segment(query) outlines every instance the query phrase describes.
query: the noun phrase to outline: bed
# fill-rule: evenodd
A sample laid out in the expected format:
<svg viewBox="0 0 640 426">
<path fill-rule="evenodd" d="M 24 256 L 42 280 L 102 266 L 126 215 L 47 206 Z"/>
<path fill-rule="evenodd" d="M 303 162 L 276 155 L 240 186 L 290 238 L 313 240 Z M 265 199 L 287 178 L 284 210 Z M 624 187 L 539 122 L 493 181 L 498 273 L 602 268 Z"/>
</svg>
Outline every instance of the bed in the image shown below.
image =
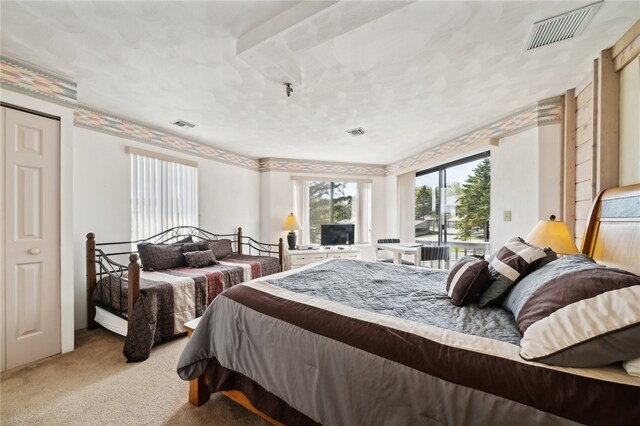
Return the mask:
<svg viewBox="0 0 640 426">
<path fill-rule="evenodd" d="M 94 329 L 98 324 L 125 337 L 124 354 L 128 361 L 141 361 L 149 357 L 152 346 L 185 333 L 184 323 L 202 315 L 209 304 L 223 291 L 239 283 L 277 273 L 282 270 L 283 248 L 282 238 L 278 244 L 261 243 L 243 234 L 240 227 L 235 234 L 216 234 L 194 227 L 181 226 L 171 229 L 144 240 L 129 242 L 97 242 L 93 233 L 87 234 L 87 269 L 88 329 Z M 138 249 L 142 247 L 172 248 L 182 259 L 184 247 L 188 244 L 197 247 L 204 243 L 208 248 L 221 249 L 215 264 L 199 267 L 189 267 L 183 262 L 166 269 L 141 268 Z"/>
<path fill-rule="evenodd" d="M 205 312 L 180 358 L 177 371 L 181 378 L 190 381 L 189 400 L 197 406 L 207 401 L 211 393 L 219 391 L 275 424 L 513 424 L 636 424 L 640 416 L 640 378 L 627 374 L 619 364 L 593 368 L 559 367 L 522 359 L 519 332 L 511 314 L 501 308 L 453 307 L 443 289 L 446 272 L 349 260 L 332 260 L 242 284 L 222 293 Z M 594 204 L 580 251 L 600 263 L 640 274 L 640 184 L 603 191 Z"/>
</svg>

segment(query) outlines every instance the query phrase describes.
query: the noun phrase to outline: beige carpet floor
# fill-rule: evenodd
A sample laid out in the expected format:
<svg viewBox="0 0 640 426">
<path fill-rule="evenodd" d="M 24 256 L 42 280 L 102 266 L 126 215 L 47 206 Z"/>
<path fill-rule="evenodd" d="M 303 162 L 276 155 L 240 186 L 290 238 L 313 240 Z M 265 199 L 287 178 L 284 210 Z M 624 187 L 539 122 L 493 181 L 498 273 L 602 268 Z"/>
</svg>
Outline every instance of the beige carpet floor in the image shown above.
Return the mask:
<svg viewBox="0 0 640 426">
<path fill-rule="evenodd" d="M 212 399 L 199 408 L 188 403 L 188 384 L 180 379 L 176 372 L 177 361 L 187 341 L 186 337 L 166 343 L 154 348 L 149 359 L 141 363 L 127 364 L 122 353 L 124 338 L 102 329 L 79 332 L 76 336 L 76 350 L 66 354 L 54 356 L 38 362 L 2 373 L 0 385 L 0 424 L 5 425 L 153 425 L 161 424 L 183 425 L 263 425 L 267 423 L 234 402 L 219 394 L 212 395 Z"/>
</svg>

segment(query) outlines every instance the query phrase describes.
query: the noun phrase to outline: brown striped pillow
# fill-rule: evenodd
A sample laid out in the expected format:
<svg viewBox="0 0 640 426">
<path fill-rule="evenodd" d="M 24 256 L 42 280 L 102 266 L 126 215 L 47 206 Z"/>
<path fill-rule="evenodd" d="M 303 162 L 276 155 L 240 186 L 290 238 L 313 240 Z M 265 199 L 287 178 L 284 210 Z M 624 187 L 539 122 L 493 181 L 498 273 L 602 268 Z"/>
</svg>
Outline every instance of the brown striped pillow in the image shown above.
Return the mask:
<svg viewBox="0 0 640 426">
<path fill-rule="evenodd" d="M 501 305 L 515 283 L 537 267 L 537 266 L 547 255 L 544 249 L 528 244 L 522 239 L 517 237 L 510 240 L 488 260 L 490 263 L 489 268 L 491 275 L 491 283 L 481 296 L 478 307 L 497 306 Z"/>
<path fill-rule="evenodd" d="M 519 310 L 517 317 L 518 327 L 524 332 L 521 342 L 521 356 L 525 359 L 553 365 L 572 367 L 596 367 L 640 357 L 640 277 L 629 272 L 594 264 L 592 268 L 560 273 L 534 291 Z"/>
<path fill-rule="evenodd" d="M 477 300 L 479 295 L 486 287 L 490 282 L 489 263 L 485 260 L 470 256 L 462 258 L 454 264 L 449 273 L 446 286 L 447 292 L 453 304 L 457 306 L 464 306 Z"/>
</svg>

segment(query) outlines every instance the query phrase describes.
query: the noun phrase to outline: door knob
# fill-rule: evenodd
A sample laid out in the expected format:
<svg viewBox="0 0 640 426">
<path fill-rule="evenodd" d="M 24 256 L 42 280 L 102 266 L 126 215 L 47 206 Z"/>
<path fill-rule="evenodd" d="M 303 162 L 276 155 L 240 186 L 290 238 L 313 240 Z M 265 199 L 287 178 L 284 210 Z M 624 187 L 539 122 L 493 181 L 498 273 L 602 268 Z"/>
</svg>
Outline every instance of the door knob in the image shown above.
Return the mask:
<svg viewBox="0 0 640 426">
<path fill-rule="evenodd" d="M 33 248 L 29 250 L 29 254 L 35 255 L 40 254 L 40 249 L 36 248 Z"/>
</svg>

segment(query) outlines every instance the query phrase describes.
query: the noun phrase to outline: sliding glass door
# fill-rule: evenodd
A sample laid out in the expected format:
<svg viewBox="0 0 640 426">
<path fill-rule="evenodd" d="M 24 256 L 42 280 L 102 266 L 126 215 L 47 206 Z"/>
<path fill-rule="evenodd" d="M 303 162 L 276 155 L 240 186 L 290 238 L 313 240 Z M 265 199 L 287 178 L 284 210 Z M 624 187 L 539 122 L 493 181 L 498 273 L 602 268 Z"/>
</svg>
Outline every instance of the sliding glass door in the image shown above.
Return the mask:
<svg viewBox="0 0 640 426">
<path fill-rule="evenodd" d="M 419 172 L 416 176 L 415 229 L 417 242 L 438 245 L 450 245 L 454 251 L 484 252 L 489 238 L 490 184 L 490 166 L 489 151 L 475 156 Z"/>
</svg>

